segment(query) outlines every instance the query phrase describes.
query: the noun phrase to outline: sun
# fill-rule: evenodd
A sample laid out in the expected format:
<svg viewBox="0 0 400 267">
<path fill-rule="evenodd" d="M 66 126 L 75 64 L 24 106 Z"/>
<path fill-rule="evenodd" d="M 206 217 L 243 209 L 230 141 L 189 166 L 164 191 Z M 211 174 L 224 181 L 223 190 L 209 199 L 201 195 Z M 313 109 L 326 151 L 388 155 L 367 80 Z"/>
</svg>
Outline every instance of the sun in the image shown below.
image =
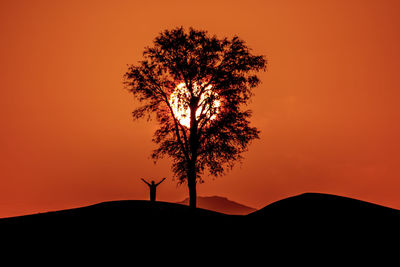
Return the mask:
<svg viewBox="0 0 400 267">
<path fill-rule="evenodd" d="M 176 118 L 179 122 L 182 125 L 189 128 L 190 126 L 190 108 L 188 104 L 184 101 L 190 98 L 190 93 L 187 88 L 185 83 L 181 83 L 176 86 L 174 92 L 170 96 L 169 102 L 171 106 Z M 197 121 L 203 112 L 208 119 L 214 120 L 219 112 L 219 107 L 221 106 L 221 102 L 218 99 L 218 93 L 211 91 L 212 85 L 208 85 L 203 91 L 201 95 L 199 100 L 200 106 L 196 112 L 196 119 Z M 193 85 L 193 91 L 196 96 L 200 93 L 201 86 L 205 86 L 205 82 L 199 87 L 196 82 Z M 211 105 L 207 103 L 202 105 L 206 99 L 211 96 L 215 98 Z"/>
</svg>

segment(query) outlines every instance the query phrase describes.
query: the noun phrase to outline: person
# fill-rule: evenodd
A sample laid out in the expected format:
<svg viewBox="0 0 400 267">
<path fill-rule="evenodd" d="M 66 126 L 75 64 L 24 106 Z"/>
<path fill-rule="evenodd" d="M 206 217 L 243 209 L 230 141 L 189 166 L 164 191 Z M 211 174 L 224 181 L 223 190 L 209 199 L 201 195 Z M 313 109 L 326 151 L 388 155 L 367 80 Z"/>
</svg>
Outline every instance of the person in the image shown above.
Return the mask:
<svg viewBox="0 0 400 267">
<path fill-rule="evenodd" d="M 160 182 L 156 183 L 155 183 L 153 179 L 150 184 L 149 182 L 148 182 L 142 178 L 141 180 L 149 186 L 150 192 L 150 201 L 155 201 L 156 199 L 156 190 L 157 186 L 163 182 L 166 178 L 163 178 Z"/>
</svg>

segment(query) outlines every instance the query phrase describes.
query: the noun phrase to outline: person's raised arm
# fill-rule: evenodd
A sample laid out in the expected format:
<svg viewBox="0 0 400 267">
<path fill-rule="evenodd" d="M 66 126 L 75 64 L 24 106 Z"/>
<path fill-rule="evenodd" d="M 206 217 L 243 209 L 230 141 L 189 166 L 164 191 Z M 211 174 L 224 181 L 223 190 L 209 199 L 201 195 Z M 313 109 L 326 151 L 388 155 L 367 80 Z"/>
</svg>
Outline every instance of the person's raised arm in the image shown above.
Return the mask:
<svg viewBox="0 0 400 267">
<path fill-rule="evenodd" d="M 166 178 L 163 178 L 160 182 L 155 185 L 157 186 L 163 182 Z"/>
<path fill-rule="evenodd" d="M 147 184 L 149 187 L 150 185 L 150 184 L 142 178 L 140 179 Z"/>
</svg>

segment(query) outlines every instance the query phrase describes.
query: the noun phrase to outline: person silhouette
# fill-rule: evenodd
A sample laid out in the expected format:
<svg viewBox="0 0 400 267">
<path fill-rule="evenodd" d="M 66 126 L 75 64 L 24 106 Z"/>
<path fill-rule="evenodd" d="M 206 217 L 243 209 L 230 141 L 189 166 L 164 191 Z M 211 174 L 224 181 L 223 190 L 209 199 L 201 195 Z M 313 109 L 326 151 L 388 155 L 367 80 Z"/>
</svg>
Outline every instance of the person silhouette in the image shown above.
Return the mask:
<svg viewBox="0 0 400 267">
<path fill-rule="evenodd" d="M 142 178 L 140 179 L 149 186 L 150 192 L 150 201 L 155 201 L 156 199 L 156 190 L 157 186 L 163 182 L 166 178 L 163 178 L 160 182 L 156 183 L 155 183 L 153 179 L 150 184 L 149 182 L 148 182 Z"/>
</svg>

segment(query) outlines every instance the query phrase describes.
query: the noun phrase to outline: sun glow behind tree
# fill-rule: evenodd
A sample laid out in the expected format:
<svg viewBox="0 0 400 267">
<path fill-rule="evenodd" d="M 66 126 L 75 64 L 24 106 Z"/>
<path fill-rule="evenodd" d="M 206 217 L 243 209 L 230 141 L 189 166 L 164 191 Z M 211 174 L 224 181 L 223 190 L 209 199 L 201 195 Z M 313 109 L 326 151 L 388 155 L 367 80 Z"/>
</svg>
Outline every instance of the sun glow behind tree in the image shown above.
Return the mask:
<svg viewBox="0 0 400 267">
<path fill-rule="evenodd" d="M 198 108 L 196 112 L 196 120 L 199 120 L 201 116 L 204 116 L 210 120 L 214 120 L 219 112 L 220 107 L 221 103 L 216 92 L 211 91 L 212 85 L 206 86 L 200 96 L 201 88 L 207 84 L 203 83 L 200 87 L 195 82 L 193 85 L 193 92 L 194 96 L 200 98 Z M 190 128 L 190 110 L 189 103 L 187 103 L 183 100 L 190 99 L 190 93 L 187 88 L 185 83 L 181 83 L 177 85 L 174 91 L 170 96 L 169 101 L 175 115 L 176 119 L 178 119 L 179 123 L 186 127 Z"/>
</svg>

